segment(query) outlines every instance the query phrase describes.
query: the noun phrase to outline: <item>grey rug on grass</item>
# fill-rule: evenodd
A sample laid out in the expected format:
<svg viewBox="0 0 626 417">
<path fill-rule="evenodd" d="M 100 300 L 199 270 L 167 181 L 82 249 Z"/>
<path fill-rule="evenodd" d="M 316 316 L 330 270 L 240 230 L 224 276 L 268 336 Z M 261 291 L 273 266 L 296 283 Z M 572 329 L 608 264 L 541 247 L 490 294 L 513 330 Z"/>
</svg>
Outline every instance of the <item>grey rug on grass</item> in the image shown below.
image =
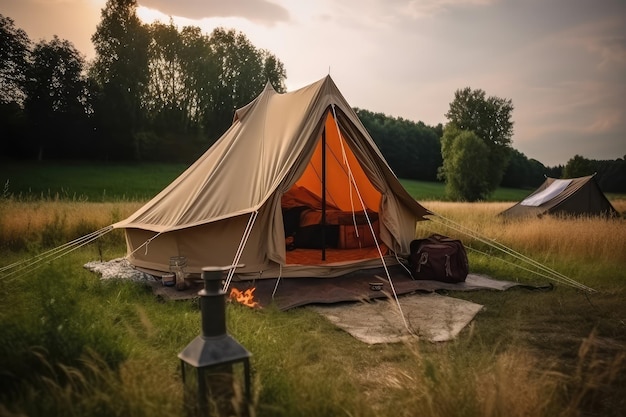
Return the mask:
<svg viewBox="0 0 626 417">
<path fill-rule="evenodd" d="M 376 300 L 364 302 L 335 304 L 331 305 L 318 305 L 309 307 L 325 317 L 331 322 L 357 339 L 368 344 L 393 343 L 401 342 L 416 338 L 423 339 L 433 342 L 444 342 L 454 339 L 474 318 L 484 306 L 472 302 L 432 293 L 430 294 L 415 294 L 399 297 L 397 304 L 394 299 Z"/>
</svg>

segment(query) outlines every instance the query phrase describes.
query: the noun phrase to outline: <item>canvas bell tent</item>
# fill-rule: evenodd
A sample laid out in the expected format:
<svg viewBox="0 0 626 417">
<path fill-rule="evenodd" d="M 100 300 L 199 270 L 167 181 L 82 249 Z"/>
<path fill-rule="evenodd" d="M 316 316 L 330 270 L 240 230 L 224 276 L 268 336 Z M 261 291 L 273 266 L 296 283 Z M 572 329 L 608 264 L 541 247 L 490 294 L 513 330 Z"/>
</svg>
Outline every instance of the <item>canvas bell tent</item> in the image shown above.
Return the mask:
<svg viewBox="0 0 626 417">
<path fill-rule="evenodd" d="M 237 270 L 238 275 L 256 278 L 336 276 L 366 267 L 380 267 L 383 260 L 394 263 L 397 255 L 408 256 L 410 242 L 415 238 L 416 223 L 430 213 L 412 198 L 400 184 L 370 136 L 331 78 L 327 77 L 293 92 L 279 94 L 268 84 L 258 97 L 235 113 L 231 128 L 192 165 L 160 193 L 128 218 L 112 225 L 125 230 L 128 258 L 134 266 L 151 271 L 168 271 L 170 257 L 185 256 L 188 272 L 199 273 L 204 266 L 245 265 Z"/>
<path fill-rule="evenodd" d="M 600 189 L 594 175 L 569 179 L 558 179 L 547 177 L 543 184 L 527 197 L 500 214 L 505 217 L 513 218 L 518 217 L 535 217 L 549 214 L 553 215 L 596 216 L 618 216 L 618 213 Z"/>
</svg>

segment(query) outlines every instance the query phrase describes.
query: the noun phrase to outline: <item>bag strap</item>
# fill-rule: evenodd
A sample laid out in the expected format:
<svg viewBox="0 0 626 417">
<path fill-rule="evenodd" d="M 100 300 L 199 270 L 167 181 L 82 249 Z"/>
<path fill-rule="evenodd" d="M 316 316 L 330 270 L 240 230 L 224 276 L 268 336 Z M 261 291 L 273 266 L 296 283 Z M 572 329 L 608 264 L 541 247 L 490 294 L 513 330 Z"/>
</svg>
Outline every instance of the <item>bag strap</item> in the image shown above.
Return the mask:
<svg viewBox="0 0 626 417">
<path fill-rule="evenodd" d="M 417 267 L 417 272 L 420 272 L 421 268 L 421 266 L 427 264 L 428 262 L 428 252 L 421 252 Z"/>
</svg>

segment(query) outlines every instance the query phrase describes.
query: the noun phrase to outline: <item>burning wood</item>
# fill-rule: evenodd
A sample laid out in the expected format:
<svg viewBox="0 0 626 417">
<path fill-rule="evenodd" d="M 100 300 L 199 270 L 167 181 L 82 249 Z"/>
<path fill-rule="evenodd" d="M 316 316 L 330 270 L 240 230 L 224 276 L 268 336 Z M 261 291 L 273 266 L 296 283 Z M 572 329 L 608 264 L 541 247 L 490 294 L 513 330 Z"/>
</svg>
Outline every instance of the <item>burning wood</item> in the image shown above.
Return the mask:
<svg viewBox="0 0 626 417">
<path fill-rule="evenodd" d="M 229 297 L 232 300 L 249 307 L 253 308 L 257 307 L 260 308 L 260 304 L 254 300 L 254 292 L 256 288 L 254 287 L 248 289 L 244 291 L 240 291 L 236 288 L 232 288 Z"/>
</svg>

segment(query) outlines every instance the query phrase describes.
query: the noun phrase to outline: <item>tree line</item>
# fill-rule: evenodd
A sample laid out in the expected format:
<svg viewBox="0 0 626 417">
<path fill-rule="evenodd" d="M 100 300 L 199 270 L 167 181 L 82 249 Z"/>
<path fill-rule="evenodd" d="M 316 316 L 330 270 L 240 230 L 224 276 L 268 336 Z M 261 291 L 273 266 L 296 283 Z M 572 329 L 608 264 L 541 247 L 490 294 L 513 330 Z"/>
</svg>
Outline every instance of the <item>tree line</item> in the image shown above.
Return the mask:
<svg viewBox="0 0 626 417">
<path fill-rule="evenodd" d="M 285 92 L 286 71 L 281 61 L 268 51 L 256 48 L 243 33 L 218 27 L 207 36 L 197 27 L 189 26 L 179 29 L 172 22 L 144 24 L 136 16 L 137 0 L 108 0 L 92 39 L 96 57 L 89 63 L 70 42 L 58 38 L 33 44 L 23 30 L 16 28 L 11 18 L 0 15 L 0 129 L 2 155 L 13 158 L 49 160 L 163 161 L 191 163 L 230 127 L 235 110 L 253 100 L 269 81 L 278 92 Z M 445 180 L 450 199 L 474 201 L 485 198 L 497 187 L 532 188 L 542 183 L 545 175 L 554 177 L 590 175 L 595 172 L 603 191 L 626 192 L 626 167 L 623 159 L 612 161 L 592 161 L 577 155 L 564 166 L 548 167 L 512 148 L 512 100 L 486 96 L 484 90 L 457 89 L 444 125 L 431 126 L 358 108 L 354 109 L 398 177 L 426 181 Z"/>
<path fill-rule="evenodd" d="M 422 122 L 416 122 L 366 110 L 355 108 L 357 114 L 392 168 L 398 177 L 426 181 L 437 181 L 439 169 L 443 163 L 441 151 L 441 140 L 444 128 L 442 124 L 430 127 Z M 529 158 L 519 151 L 511 147 L 508 156 L 508 162 L 498 186 L 527 189 L 535 188 L 542 184 L 546 177 L 561 178 L 571 178 L 595 174 L 601 189 L 606 192 L 622 193 L 626 191 L 626 156 L 613 160 L 594 160 L 575 155 L 565 165 L 547 166 L 535 159 Z"/>
<path fill-rule="evenodd" d="M 199 28 L 190 26 L 179 29 L 171 23 L 143 24 L 136 15 L 137 0 L 108 0 L 102 11 L 101 19 L 92 38 L 96 53 L 93 62 L 88 62 L 72 44 L 55 36 L 49 41 L 41 41 L 33 45 L 25 32 L 15 26 L 11 18 L 0 15 L 0 113 L 3 154 L 16 158 L 59 159 L 90 159 L 147 161 L 151 160 L 190 161 L 197 157 L 231 125 L 234 110 L 250 102 L 270 82 L 278 92 L 284 92 L 286 74 L 282 62 L 268 51 L 256 48 L 244 34 L 219 27 L 207 36 Z"/>
</svg>

